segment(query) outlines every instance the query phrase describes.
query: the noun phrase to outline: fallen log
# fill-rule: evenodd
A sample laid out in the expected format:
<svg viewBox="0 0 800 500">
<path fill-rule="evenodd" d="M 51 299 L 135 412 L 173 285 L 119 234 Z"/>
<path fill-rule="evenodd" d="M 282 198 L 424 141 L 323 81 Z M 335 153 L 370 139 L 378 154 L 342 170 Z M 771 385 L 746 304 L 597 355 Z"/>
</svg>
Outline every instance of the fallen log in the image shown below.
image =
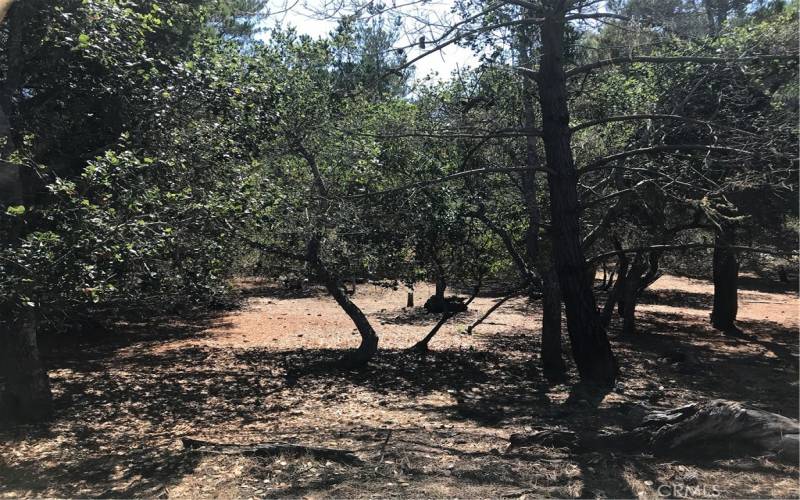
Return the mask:
<svg viewBox="0 0 800 500">
<path fill-rule="evenodd" d="M 643 426 L 655 428 L 651 440 L 651 446 L 656 449 L 672 451 L 700 442 L 723 441 L 733 446 L 737 444 L 748 445 L 765 452 L 773 452 L 792 460 L 798 460 L 800 424 L 785 416 L 746 406 L 738 402 L 723 400 L 713 400 L 706 403 L 688 405 L 668 411 L 650 414 L 644 418 Z"/>
<path fill-rule="evenodd" d="M 263 457 L 282 455 L 291 455 L 296 456 L 309 455 L 317 459 L 323 459 L 336 461 L 344 463 L 352 463 L 361 461 L 358 457 L 354 455 L 354 451 L 341 449 L 309 446 L 280 442 L 257 443 L 249 445 L 216 443 L 184 437 L 180 440 L 186 449 L 203 453 L 230 455 L 256 456 Z"/>
<path fill-rule="evenodd" d="M 631 431 L 606 434 L 572 431 L 565 429 L 546 429 L 527 434 L 512 434 L 507 452 L 519 447 L 536 445 L 568 448 L 576 452 L 602 450 L 640 451 L 660 455 L 694 454 L 701 449 L 704 453 L 727 452 L 771 454 L 797 463 L 800 446 L 800 424 L 796 421 L 777 414 L 746 406 L 738 402 L 725 400 L 713 400 L 708 402 L 696 403 L 665 411 L 654 412 L 644 416 L 640 425 Z"/>
</svg>

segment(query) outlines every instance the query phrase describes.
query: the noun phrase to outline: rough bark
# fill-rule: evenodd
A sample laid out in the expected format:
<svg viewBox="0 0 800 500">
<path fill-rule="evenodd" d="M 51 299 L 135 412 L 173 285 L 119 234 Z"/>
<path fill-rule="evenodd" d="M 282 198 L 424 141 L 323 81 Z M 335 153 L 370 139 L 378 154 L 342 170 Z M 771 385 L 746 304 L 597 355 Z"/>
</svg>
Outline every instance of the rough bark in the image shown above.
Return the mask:
<svg viewBox="0 0 800 500">
<path fill-rule="evenodd" d="M 541 25 L 542 54 L 537 82 L 542 112 L 542 138 L 545 150 L 547 166 L 551 171 L 548 175 L 552 227 L 554 228 L 554 251 L 556 267 L 566 311 L 568 332 L 570 337 L 573 354 L 581 379 L 586 382 L 609 386 L 615 383 L 617 368 L 605 331 L 600 321 L 593 292 L 586 279 L 586 262 L 581 245 L 580 236 L 578 195 L 577 190 L 578 178 L 571 147 L 571 137 L 563 56 L 564 50 L 563 42 L 565 21 L 563 11 L 548 16 Z"/>
<path fill-rule="evenodd" d="M 320 239 L 314 236 L 307 245 L 307 260 L 312 269 L 334 299 L 354 323 L 361 337 L 361 342 L 358 348 L 341 360 L 341 364 L 346 367 L 356 367 L 363 366 L 371 360 L 377 351 L 379 338 L 365 315 L 357 305 L 353 303 L 343 289 L 340 280 L 327 269 L 320 256 Z"/>
<path fill-rule="evenodd" d="M 716 237 L 713 258 L 713 277 L 714 289 L 713 306 L 711 314 L 711 322 L 713 327 L 727 334 L 736 334 L 741 332 L 735 324 L 738 308 L 738 278 L 739 262 L 735 251 L 728 246 L 734 243 L 732 235 L 722 234 Z"/>
<path fill-rule="evenodd" d="M 798 459 L 800 424 L 796 421 L 777 414 L 746 406 L 738 402 L 726 400 L 714 400 L 692 404 L 666 411 L 656 412 L 644 416 L 639 426 L 630 431 L 610 434 L 602 434 L 586 431 L 577 432 L 557 429 L 547 429 L 528 434 L 512 434 L 508 452 L 519 447 L 534 445 L 566 447 L 578 452 L 597 450 L 605 452 L 612 450 L 636 451 L 661 455 L 678 455 L 695 456 L 699 452 L 709 455 L 718 455 L 736 453 L 741 455 L 772 454 L 796 463 Z"/>
</svg>

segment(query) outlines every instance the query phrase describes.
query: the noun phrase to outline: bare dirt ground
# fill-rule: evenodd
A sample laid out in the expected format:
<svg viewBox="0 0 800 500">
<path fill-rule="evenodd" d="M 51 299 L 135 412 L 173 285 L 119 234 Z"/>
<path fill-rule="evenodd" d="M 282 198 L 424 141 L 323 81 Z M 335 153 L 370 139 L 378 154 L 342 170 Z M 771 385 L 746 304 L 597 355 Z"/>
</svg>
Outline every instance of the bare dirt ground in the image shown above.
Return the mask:
<svg viewBox="0 0 800 500">
<path fill-rule="evenodd" d="M 587 452 L 577 454 L 561 448 L 533 447 L 507 452 L 509 434 L 560 426 L 575 430 L 626 428 L 642 410 L 666 408 L 714 398 L 732 399 L 797 419 L 798 415 L 798 294 L 775 283 L 744 277 L 739 316 L 743 337 L 725 337 L 707 326 L 712 291 L 708 282 L 664 276 L 647 292 L 638 311 L 640 334 L 630 339 L 617 338 L 614 324 L 611 335 L 621 368 L 621 382 L 615 391 L 598 395 L 567 385 L 549 385 L 537 372 L 539 340 L 538 304 L 512 300 L 469 336 L 464 329 L 497 299 L 477 297 L 469 312 L 456 317 L 433 339 L 428 356 L 409 355 L 402 351 L 423 336 L 439 317 L 404 308 L 406 291 L 360 285 L 354 299 L 373 321 L 381 337 L 382 352 L 362 371 L 337 371 L 328 363 L 359 343 L 351 323 L 330 298 L 313 290 L 302 297 L 287 297 L 276 285 L 245 279 L 240 285 L 248 297 L 240 311 L 189 321 L 142 319 L 142 323 L 121 324 L 100 341 L 54 342 L 44 348 L 58 408 L 54 420 L 46 425 L 8 426 L 0 429 L 0 496 L 93 497 L 523 497 L 776 497 L 795 498 L 799 496 L 798 467 L 767 457 L 703 456 L 702 449 L 676 456 Z M 262 458 L 202 454 L 182 448 L 181 436 L 225 443 L 287 442 L 356 450 L 357 464 L 290 455 Z M 424 302 L 431 287 L 417 287 L 417 302 Z M 699 363 L 686 365 L 687 352 Z"/>
</svg>

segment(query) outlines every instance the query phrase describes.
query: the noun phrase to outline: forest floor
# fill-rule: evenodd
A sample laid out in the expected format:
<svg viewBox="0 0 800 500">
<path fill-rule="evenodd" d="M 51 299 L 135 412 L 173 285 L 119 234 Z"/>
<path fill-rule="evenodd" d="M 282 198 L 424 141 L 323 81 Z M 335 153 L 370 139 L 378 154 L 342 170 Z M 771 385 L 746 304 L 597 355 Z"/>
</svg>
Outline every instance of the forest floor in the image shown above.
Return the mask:
<svg viewBox="0 0 800 500">
<path fill-rule="evenodd" d="M 360 284 L 354 298 L 372 320 L 381 338 L 382 352 L 362 371 L 337 371 L 328 363 L 359 343 L 351 323 L 332 300 L 317 290 L 291 297 L 275 285 L 248 279 L 239 284 L 246 297 L 240 310 L 190 321 L 145 319 L 138 323 L 121 324 L 102 338 L 44 343 L 57 409 L 49 424 L 12 426 L 0 428 L 0 497 L 461 497 L 702 497 L 799 497 L 798 467 L 768 457 L 704 456 L 701 449 L 667 457 L 638 454 L 584 452 L 538 446 L 507 451 L 510 434 L 557 427 L 579 430 L 627 428 L 644 411 L 717 398 L 731 399 L 794 418 L 798 417 L 798 302 L 797 293 L 774 282 L 744 277 L 740 294 L 740 337 L 726 337 L 707 326 L 712 290 L 707 282 L 665 275 L 647 292 L 638 311 L 640 334 L 622 339 L 612 326 L 612 342 L 621 367 L 620 385 L 612 392 L 596 395 L 577 386 L 548 384 L 537 371 L 539 332 L 538 306 L 521 299 L 507 303 L 469 336 L 464 329 L 497 299 L 477 297 L 469 311 L 452 319 L 431 342 L 432 353 L 422 357 L 402 352 L 429 331 L 439 316 L 405 308 L 405 291 Z M 182 448 L 180 437 L 239 444 L 277 441 L 356 450 L 357 462 L 316 459 L 307 455 L 262 458 L 206 454 Z M 417 302 L 424 302 L 430 287 L 417 287 Z"/>
</svg>

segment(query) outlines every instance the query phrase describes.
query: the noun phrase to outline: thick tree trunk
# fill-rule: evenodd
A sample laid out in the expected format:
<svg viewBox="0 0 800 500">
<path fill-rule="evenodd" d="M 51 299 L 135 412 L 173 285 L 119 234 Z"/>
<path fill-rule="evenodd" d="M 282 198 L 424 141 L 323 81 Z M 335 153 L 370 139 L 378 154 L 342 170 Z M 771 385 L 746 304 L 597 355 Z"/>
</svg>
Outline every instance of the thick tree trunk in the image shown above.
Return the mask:
<svg viewBox="0 0 800 500">
<path fill-rule="evenodd" d="M 713 272 L 714 292 L 713 307 L 711 315 L 711 322 L 713 327 L 728 334 L 736 334 L 740 332 L 735 324 L 738 308 L 738 275 L 739 265 L 736 252 L 727 246 L 733 244 L 733 237 L 729 235 L 718 235 L 715 242 L 713 258 Z"/>
<path fill-rule="evenodd" d="M 564 12 L 549 15 L 543 23 L 541 29 L 542 52 L 538 80 L 540 103 L 542 110 L 542 134 L 546 155 L 547 165 L 552 172 L 548 174 L 552 226 L 554 230 L 554 251 L 557 273 L 566 311 L 568 329 L 574 358 L 582 381 L 609 386 L 615 383 L 617 367 L 604 329 L 600 321 L 593 292 L 586 279 L 586 264 L 580 240 L 579 212 L 577 189 L 578 176 L 572 153 L 566 85 L 563 63 Z"/>
<path fill-rule="evenodd" d="M 361 344 L 357 349 L 342 360 L 342 364 L 347 367 L 357 367 L 365 365 L 373 358 L 377 351 L 379 339 L 367 318 L 357 305 L 352 302 L 341 286 L 340 280 L 329 271 L 322 261 L 319 254 L 320 246 L 320 239 L 314 236 L 307 245 L 307 259 L 313 270 L 336 301 L 354 323 L 361 337 Z"/>
<path fill-rule="evenodd" d="M 2 367 L 0 374 L 5 380 L 4 390 L 0 396 L 0 413 L 15 419 L 28 422 L 46 419 L 52 413 L 52 397 L 47 374 L 42 365 L 38 351 L 35 312 L 30 308 L 14 311 L 4 308 L 2 321 L 0 323 L 0 363 Z"/>
</svg>

